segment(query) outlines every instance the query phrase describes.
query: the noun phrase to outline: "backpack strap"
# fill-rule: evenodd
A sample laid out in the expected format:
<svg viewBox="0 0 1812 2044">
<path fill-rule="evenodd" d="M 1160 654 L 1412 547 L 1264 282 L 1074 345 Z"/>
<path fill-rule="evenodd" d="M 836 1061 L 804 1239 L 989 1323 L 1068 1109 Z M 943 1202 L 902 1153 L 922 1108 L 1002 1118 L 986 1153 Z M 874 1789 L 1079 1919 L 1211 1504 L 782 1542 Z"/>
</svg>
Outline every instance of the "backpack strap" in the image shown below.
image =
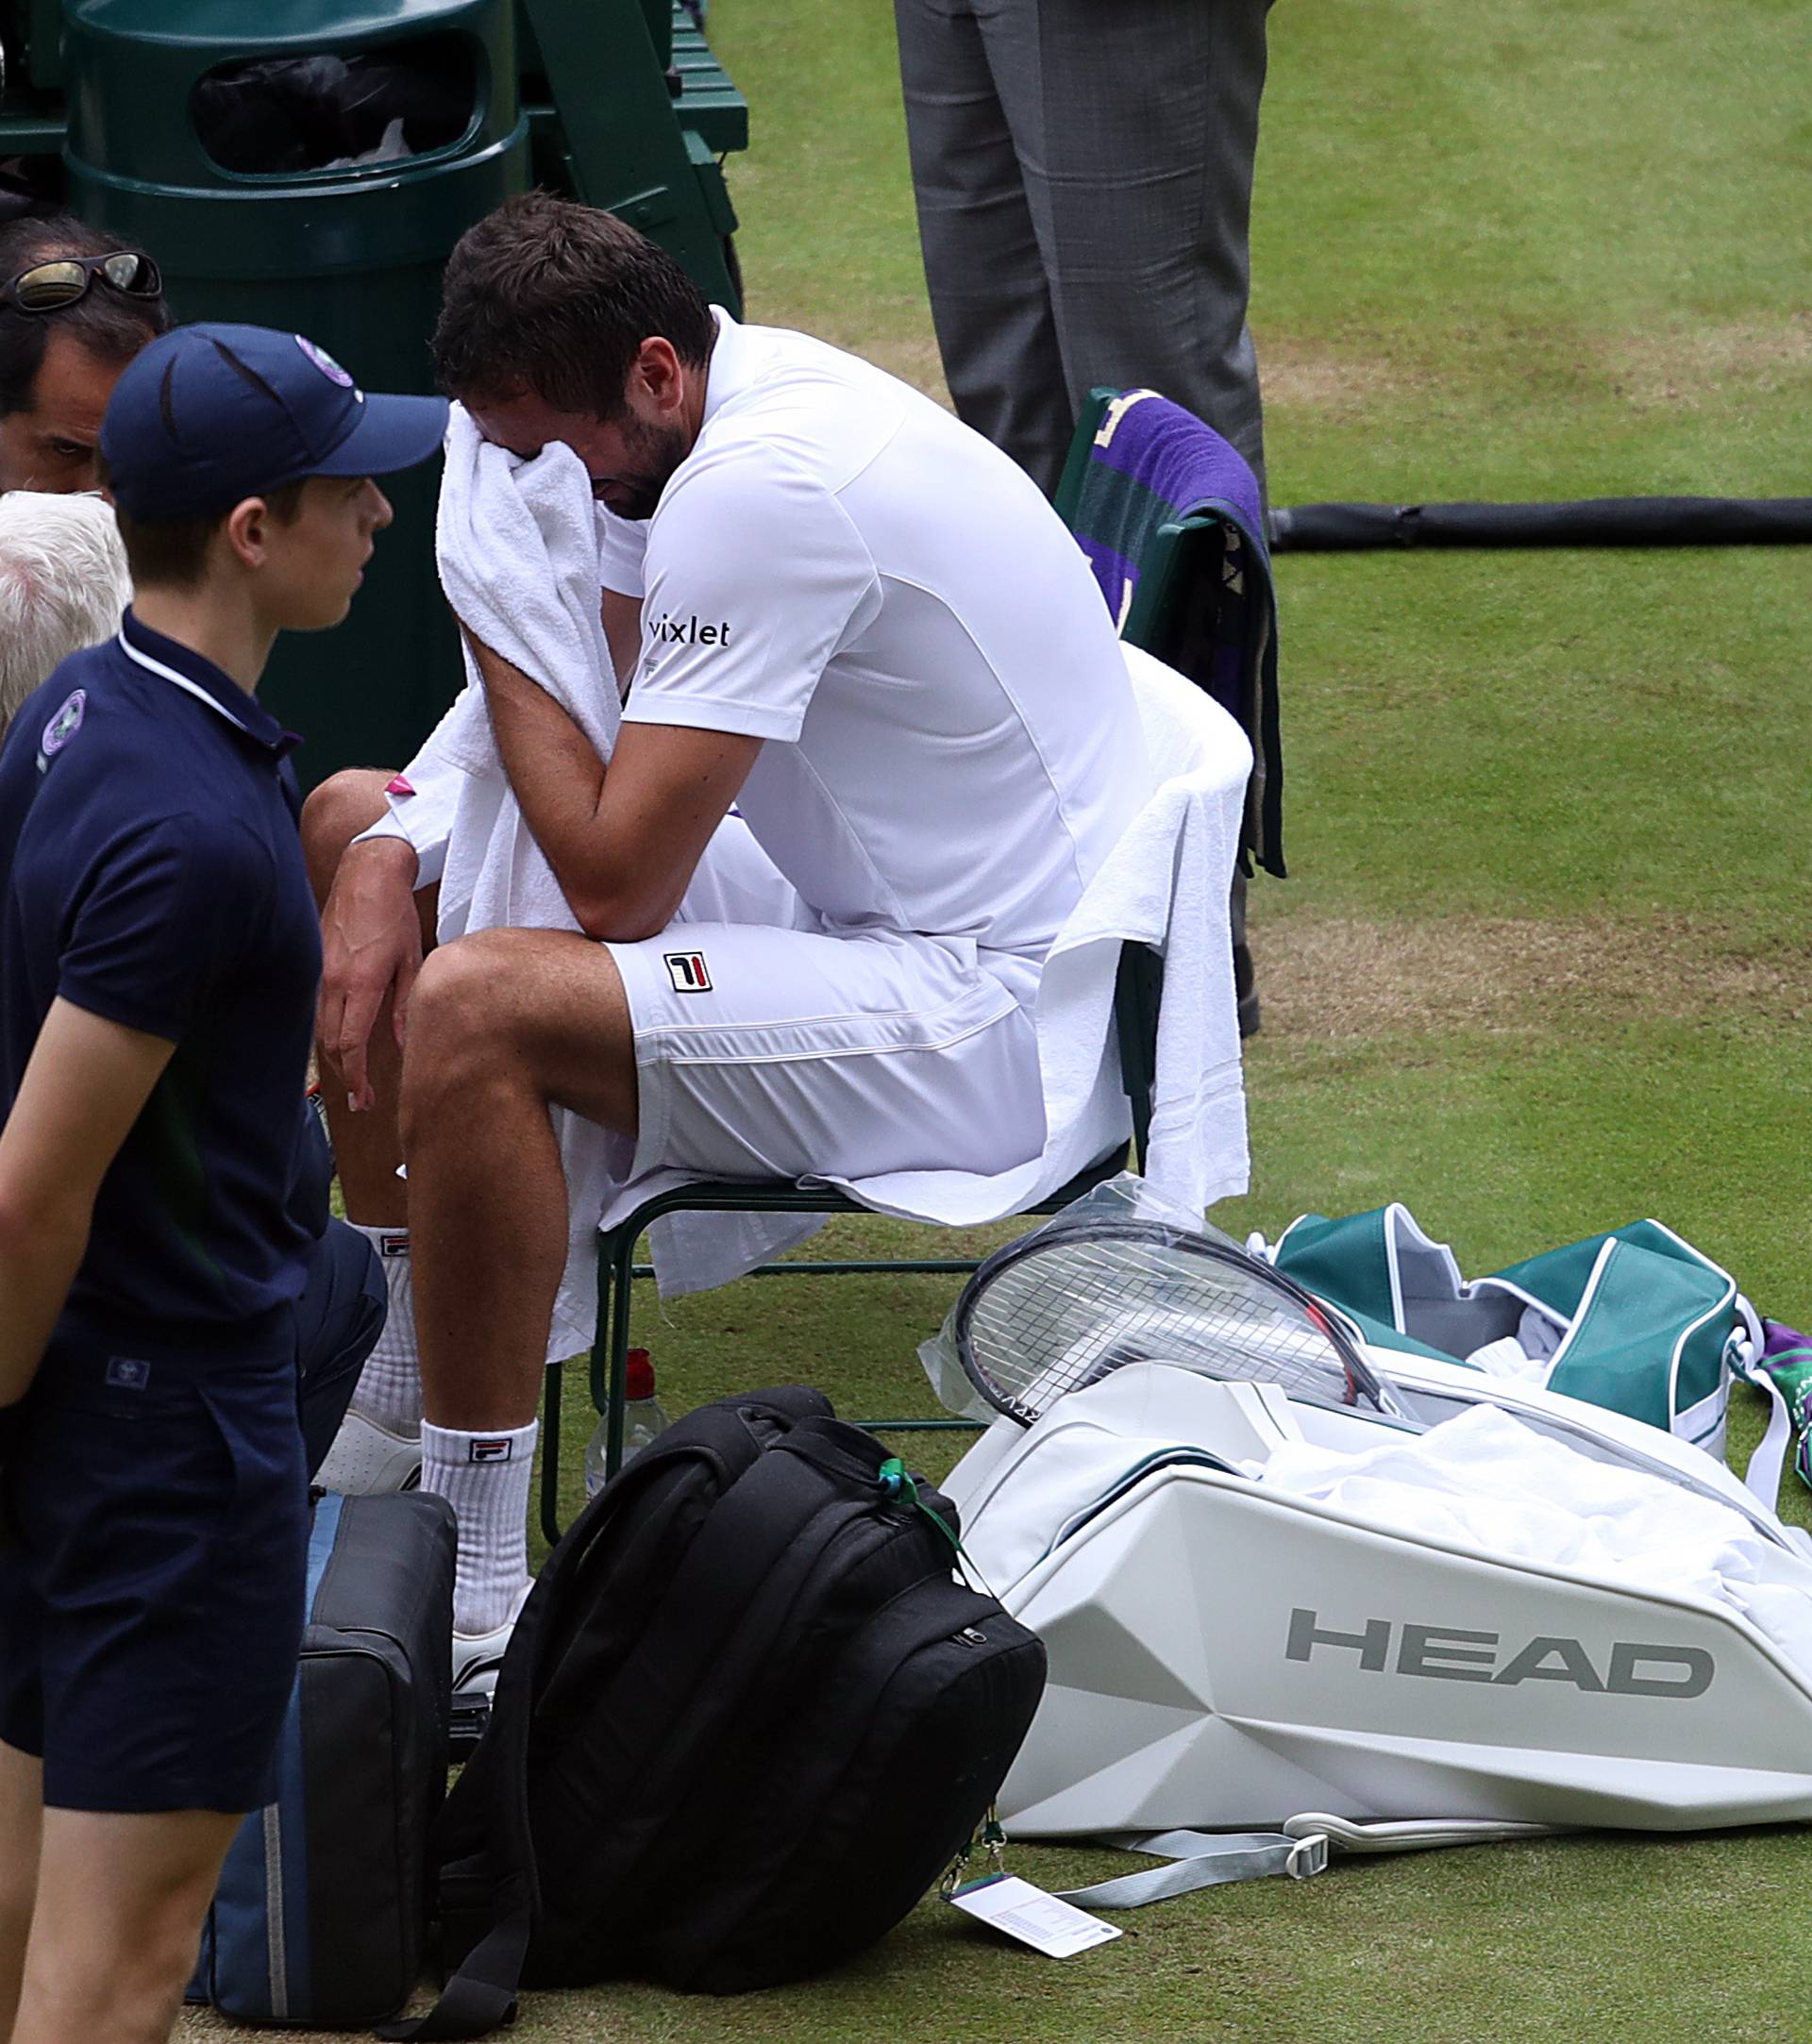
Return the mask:
<svg viewBox="0 0 1812 2044">
<path fill-rule="evenodd" d="M 485 1927 L 428 2014 L 378 2030 L 385 2044 L 430 2044 L 480 2037 L 514 2019 L 517 1990 L 540 1904 L 540 1887 L 528 1806 L 528 1751 L 549 1627 L 565 1586 L 592 1548 L 659 1480 L 684 1466 L 705 1464 L 727 1490 L 762 1451 L 743 1415 L 751 1412 L 790 1425 L 830 1410 L 816 1393 L 791 1392 L 720 1401 L 696 1411 L 639 1454 L 590 1503 L 549 1556 L 516 1623 L 499 1675 L 494 1711 L 482 1743 L 448 1800 L 478 1803 L 484 1850 L 444 1869 L 443 1914 L 447 1922 Z"/>
</svg>

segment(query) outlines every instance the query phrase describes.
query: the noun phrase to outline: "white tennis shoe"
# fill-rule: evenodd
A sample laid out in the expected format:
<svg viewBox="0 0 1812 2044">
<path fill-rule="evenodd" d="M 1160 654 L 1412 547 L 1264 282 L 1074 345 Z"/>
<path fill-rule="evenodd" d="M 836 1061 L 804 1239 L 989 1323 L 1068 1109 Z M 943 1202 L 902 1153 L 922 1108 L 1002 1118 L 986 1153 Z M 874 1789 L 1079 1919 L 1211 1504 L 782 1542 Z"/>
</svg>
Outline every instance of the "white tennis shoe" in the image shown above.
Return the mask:
<svg viewBox="0 0 1812 2044">
<path fill-rule="evenodd" d="M 348 1411 L 314 1481 L 323 1488 L 345 1495 L 372 1495 L 411 1490 L 419 1487 L 423 1452 L 419 1432 L 405 1435 L 394 1433 L 354 1410 Z"/>
<path fill-rule="evenodd" d="M 514 1599 L 509 1617 L 496 1629 L 478 1635 L 455 1630 L 452 1635 L 452 1699 L 456 1709 L 461 1701 L 494 1695 L 497 1676 L 514 1627 L 534 1583 L 526 1582 Z"/>
</svg>

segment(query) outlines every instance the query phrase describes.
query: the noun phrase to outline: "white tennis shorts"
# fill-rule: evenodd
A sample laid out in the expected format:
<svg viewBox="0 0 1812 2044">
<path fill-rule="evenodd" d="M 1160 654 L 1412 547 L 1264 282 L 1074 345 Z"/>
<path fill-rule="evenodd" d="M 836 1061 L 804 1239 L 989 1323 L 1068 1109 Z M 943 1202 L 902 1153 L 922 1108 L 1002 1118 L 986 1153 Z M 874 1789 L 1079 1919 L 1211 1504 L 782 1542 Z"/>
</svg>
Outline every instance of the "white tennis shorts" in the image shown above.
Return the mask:
<svg viewBox="0 0 1812 2044">
<path fill-rule="evenodd" d="M 1046 1131 L 1033 1019 L 998 966 L 991 971 L 969 941 L 881 930 L 828 936 L 733 815 L 713 839 L 676 922 L 652 940 L 609 946 L 625 987 L 636 1043 L 640 1114 L 632 1178 L 662 1166 L 722 1177 L 862 1177 L 905 1169 L 1006 1170 L 1041 1153 Z"/>
</svg>

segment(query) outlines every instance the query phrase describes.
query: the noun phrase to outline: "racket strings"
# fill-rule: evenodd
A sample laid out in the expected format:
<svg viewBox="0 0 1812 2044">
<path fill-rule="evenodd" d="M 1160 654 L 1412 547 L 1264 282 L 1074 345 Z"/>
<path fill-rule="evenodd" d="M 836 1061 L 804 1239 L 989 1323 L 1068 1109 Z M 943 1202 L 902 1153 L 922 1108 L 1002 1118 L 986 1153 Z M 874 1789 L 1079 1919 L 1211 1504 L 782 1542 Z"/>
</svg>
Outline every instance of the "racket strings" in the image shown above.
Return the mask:
<svg viewBox="0 0 1812 2044">
<path fill-rule="evenodd" d="M 1082 1388 L 1128 1362 L 1150 1360 L 1184 1364 L 1215 1376 L 1265 1382 L 1326 1402 L 1351 1403 L 1354 1388 L 1347 1364 L 1327 1332 L 1302 1307 L 1253 1272 L 1164 1240 L 1057 1236 L 995 1272 L 971 1299 L 965 1334 L 976 1374 L 1022 1416 L 1035 1416 L 1065 1393 Z"/>
</svg>

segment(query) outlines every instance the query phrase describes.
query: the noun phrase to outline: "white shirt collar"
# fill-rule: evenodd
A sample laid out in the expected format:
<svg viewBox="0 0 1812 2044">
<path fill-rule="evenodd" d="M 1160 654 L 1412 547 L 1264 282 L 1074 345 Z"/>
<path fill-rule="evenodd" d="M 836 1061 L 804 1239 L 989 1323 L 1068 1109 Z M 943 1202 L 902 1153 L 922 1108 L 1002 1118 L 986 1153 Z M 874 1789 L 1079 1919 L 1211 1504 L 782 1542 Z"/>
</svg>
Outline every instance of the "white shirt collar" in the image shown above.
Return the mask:
<svg viewBox="0 0 1812 2044">
<path fill-rule="evenodd" d="M 752 383 L 760 359 L 754 337 L 721 307 L 713 305 L 710 308 L 718 330 L 708 366 L 700 429 L 708 424 L 721 406 Z"/>
</svg>

